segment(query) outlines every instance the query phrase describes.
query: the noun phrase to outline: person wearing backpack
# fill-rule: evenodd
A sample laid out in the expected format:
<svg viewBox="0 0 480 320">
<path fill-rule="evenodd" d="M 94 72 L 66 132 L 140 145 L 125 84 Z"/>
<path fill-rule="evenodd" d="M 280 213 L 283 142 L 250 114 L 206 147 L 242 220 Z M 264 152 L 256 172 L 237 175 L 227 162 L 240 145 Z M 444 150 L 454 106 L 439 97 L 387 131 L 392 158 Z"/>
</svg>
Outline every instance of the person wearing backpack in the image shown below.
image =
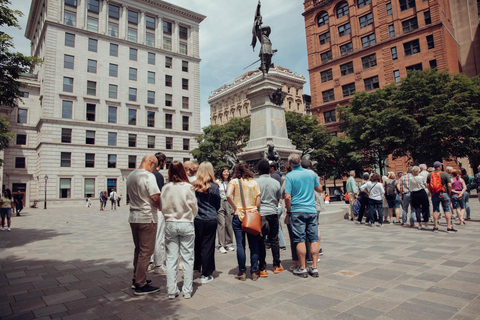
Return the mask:
<svg viewBox="0 0 480 320">
<path fill-rule="evenodd" d="M 399 193 L 398 184 L 395 178 L 395 172 L 388 172 L 388 179 L 385 183 L 385 197 L 387 201 L 389 214 L 390 222 L 395 223 L 400 223 L 400 209 L 401 201 Z M 395 212 L 395 220 L 392 219 Z"/>
<path fill-rule="evenodd" d="M 412 169 L 412 174 L 409 183 L 412 196 L 412 211 L 415 211 L 419 230 L 423 229 L 422 228 L 422 216 L 423 218 L 424 226 L 428 231 L 429 209 L 429 203 L 427 194 L 425 188 L 426 180 L 424 176 L 420 174 L 421 168 L 415 165 Z"/>
<path fill-rule="evenodd" d="M 452 189 L 452 183 L 450 178 L 448 174 L 441 171 L 442 163 L 437 160 L 434 164 L 435 170 L 427 176 L 427 184 L 431 193 L 433 209 L 434 227 L 432 231 L 434 232 L 438 232 L 439 208 L 440 204 L 442 204 L 443 209 L 447 223 L 447 233 L 456 232 L 452 225 L 450 207 L 450 199 L 449 195 Z"/>
<path fill-rule="evenodd" d="M 473 183 L 475 185 L 477 192 L 477 194 L 479 202 L 480 202 L 480 164 L 477 169 L 477 174 L 474 176 Z"/>
</svg>

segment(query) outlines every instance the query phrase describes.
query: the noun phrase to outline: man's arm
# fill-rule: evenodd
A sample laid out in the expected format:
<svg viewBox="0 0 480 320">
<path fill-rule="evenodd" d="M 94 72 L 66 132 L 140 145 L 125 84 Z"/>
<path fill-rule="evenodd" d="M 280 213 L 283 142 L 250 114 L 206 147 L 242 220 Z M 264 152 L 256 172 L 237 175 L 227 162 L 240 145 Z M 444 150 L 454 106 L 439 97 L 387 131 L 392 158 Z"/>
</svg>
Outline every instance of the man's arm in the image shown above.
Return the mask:
<svg viewBox="0 0 480 320">
<path fill-rule="evenodd" d="M 320 185 L 318 186 L 317 186 L 314 188 L 316 192 L 321 193 L 322 193 L 322 186 Z"/>
<path fill-rule="evenodd" d="M 447 185 L 448 193 L 451 194 L 452 192 L 452 183 L 448 183 Z"/>
<path fill-rule="evenodd" d="M 162 209 L 161 201 L 160 197 L 160 193 L 156 193 L 158 194 L 155 194 L 151 196 L 150 197 L 150 198 L 152 201 L 155 207 L 157 207 L 157 209 L 161 211 Z"/>
<path fill-rule="evenodd" d="M 285 206 L 288 214 L 290 212 L 291 208 L 291 194 L 287 193 L 286 192 L 284 198 L 285 202 Z"/>
</svg>

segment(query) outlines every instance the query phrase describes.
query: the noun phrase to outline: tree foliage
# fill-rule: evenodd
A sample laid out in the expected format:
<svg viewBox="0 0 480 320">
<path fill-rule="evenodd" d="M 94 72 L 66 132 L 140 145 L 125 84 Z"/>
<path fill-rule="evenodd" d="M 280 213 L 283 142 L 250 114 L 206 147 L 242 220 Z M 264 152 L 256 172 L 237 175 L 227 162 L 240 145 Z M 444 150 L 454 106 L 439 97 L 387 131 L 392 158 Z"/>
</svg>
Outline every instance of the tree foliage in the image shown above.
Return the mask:
<svg viewBox="0 0 480 320">
<path fill-rule="evenodd" d="M 315 149 L 322 148 L 327 144 L 330 139 L 328 132 L 324 127 L 320 126 L 316 116 L 303 115 L 295 112 L 286 112 L 285 115 L 287 132 L 289 138 L 296 147 L 296 149 L 305 152 L 310 148 Z"/>
</svg>

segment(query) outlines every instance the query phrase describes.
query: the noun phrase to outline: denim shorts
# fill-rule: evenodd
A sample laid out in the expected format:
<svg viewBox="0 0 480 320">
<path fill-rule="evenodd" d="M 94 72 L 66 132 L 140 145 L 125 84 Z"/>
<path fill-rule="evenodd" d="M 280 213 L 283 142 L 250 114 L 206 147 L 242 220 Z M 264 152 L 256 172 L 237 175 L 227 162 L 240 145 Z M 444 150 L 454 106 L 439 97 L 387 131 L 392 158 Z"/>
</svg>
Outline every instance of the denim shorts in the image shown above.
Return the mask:
<svg viewBox="0 0 480 320">
<path fill-rule="evenodd" d="M 450 197 L 445 193 L 439 193 L 437 194 L 432 194 L 432 200 L 433 212 L 439 212 L 440 203 L 442 204 L 443 212 L 450 212 Z"/>
<path fill-rule="evenodd" d="M 401 199 L 399 195 L 397 194 L 395 199 L 393 200 L 387 200 L 389 210 L 390 209 L 399 209 L 401 206 Z"/>
<path fill-rule="evenodd" d="M 0 209 L 2 219 L 6 217 L 7 215 L 7 217 L 12 214 L 12 209 L 10 208 L 1 208 L 1 211 Z"/>
<path fill-rule="evenodd" d="M 293 235 L 293 243 L 305 242 L 307 237 L 310 242 L 315 242 L 319 241 L 318 234 L 317 213 L 306 213 L 301 212 L 297 213 L 291 213 L 290 217 L 290 221 Z"/>
<path fill-rule="evenodd" d="M 465 209 L 465 197 L 459 198 L 458 194 L 454 194 L 453 196 L 452 194 L 451 200 L 453 209 Z"/>
</svg>

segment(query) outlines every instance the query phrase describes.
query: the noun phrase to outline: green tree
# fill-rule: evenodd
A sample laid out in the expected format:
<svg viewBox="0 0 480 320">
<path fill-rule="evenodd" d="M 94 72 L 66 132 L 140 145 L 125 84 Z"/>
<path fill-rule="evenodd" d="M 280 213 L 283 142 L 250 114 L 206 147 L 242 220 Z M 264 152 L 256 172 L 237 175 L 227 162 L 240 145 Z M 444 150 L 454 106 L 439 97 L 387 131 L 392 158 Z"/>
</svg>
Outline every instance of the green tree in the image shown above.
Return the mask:
<svg viewBox="0 0 480 320">
<path fill-rule="evenodd" d="M 294 112 L 286 112 L 285 115 L 287 132 L 289 138 L 299 151 L 306 152 L 309 148 L 316 149 L 323 149 L 330 139 L 328 132 L 325 127 L 319 125 L 319 122 L 315 116 L 304 115 Z"/>
</svg>

